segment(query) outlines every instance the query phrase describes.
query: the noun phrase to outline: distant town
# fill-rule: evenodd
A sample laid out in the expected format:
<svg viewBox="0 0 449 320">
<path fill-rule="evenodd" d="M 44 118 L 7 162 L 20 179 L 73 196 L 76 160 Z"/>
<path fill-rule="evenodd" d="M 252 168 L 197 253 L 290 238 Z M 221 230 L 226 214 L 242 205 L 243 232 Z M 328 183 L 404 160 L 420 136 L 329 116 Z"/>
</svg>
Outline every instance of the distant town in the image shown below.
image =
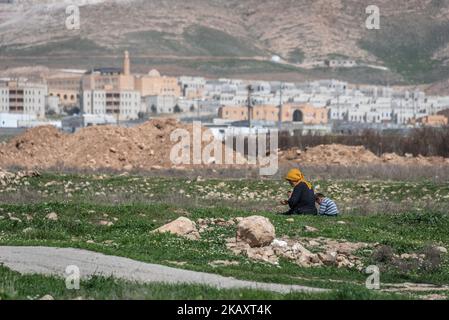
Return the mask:
<svg viewBox="0 0 449 320">
<path fill-rule="evenodd" d="M 42 125 L 53 125 L 72 133 L 82 127 L 94 125 L 115 124 L 127 126 L 156 117 L 175 117 L 185 121 L 200 120 L 217 135 L 233 135 L 237 133 L 276 129 L 291 131 L 298 130 L 303 133 L 322 134 L 334 132 L 348 132 L 366 129 L 384 130 L 388 129 L 397 130 L 426 126 L 444 126 L 448 124 L 449 108 L 449 96 L 427 96 L 423 91 L 410 91 L 395 88 L 352 84 L 336 80 L 322 80 L 300 83 L 229 79 L 209 79 L 189 76 L 171 77 L 162 75 L 156 70 L 151 70 L 146 74 L 132 74 L 131 69 L 131 56 L 125 51 L 121 68 L 112 67 L 87 70 L 60 69 L 40 81 L 23 78 L 0 78 L 0 128 L 27 128 Z M 338 68 L 338 62 L 331 62 Z"/>
</svg>

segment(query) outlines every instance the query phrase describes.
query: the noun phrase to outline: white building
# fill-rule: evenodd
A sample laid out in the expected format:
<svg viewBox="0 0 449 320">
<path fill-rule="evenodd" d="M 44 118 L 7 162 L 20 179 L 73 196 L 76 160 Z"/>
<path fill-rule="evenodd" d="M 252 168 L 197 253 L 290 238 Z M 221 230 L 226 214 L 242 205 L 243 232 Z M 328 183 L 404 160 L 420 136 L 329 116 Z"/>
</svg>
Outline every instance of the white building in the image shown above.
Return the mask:
<svg viewBox="0 0 449 320">
<path fill-rule="evenodd" d="M 36 114 L 33 114 L 9 113 L 0 113 L 0 128 L 30 128 L 39 126 L 50 125 L 60 128 L 61 126 L 61 121 L 48 121 L 44 119 L 37 118 Z"/>
<path fill-rule="evenodd" d="M 393 124 L 406 125 L 418 118 L 428 115 L 432 115 L 444 109 L 449 109 L 449 96 L 426 96 L 425 92 L 417 90 L 409 91 L 384 86 L 362 85 L 352 85 L 346 82 L 332 79 L 300 83 L 292 83 L 276 81 L 269 82 L 263 81 L 253 81 L 226 79 L 206 80 L 204 99 L 220 106 L 243 106 L 247 104 L 247 87 L 250 83 L 254 89 L 251 95 L 251 101 L 253 105 L 279 105 L 282 99 L 283 104 L 290 103 L 311 105 L 315 107 L 329 107 L 329 120 L 377 124 Z M 344 68 L 357 64 L 353 61 L 339 61 Z"/>
<path fill-rule="evenodd" d="M 409 123 L 409 121 L 415 118 L 416 117 L 416 113 L 412 110 L 406 109 L 397 109 L 393 111 L 393 118 L 394 123 L 399 124 L 405 125 Z"/>
<path fill-rule="evenodd" d="M 104 115 L 83 114 L 83 115 L 69 116 L 62 119 L 61 124 L 63 130 L 71 132 L 75 132 L 79 128 L 92 126 L 101 125 L 116 124 L 117 120 L 115 116 L 102 114 Z"/>
<path fill-rule="evenodd" d="M 83 113 L 98 115 L 112 115 L 116 117 L 120 120 L 130 120 L 137 119 L 139 114 L 142 110 L 141 96 L 139 91 L 126 90 L 120 91 L 90 90 L 84 90 L 82 94 L 82 109 Z"/>
<path fill-rule="evenodd" d="M 147 96 L 143 98 L 146 112 L 151 113 L 160 113 L 164 114 L 169 113 L 175 113 L 175 107 L 177 104 L 178 100 L 175 96 L 157 95 L 154 96 Z M 181 108 L 180 111 L 184 111 Z"/>
<path fill-rule="evenodd" d="M 33 83 L 20 79 L 18 80 L 12 80 L 0 81 L 0 112 L 5 113 L 19 114 L 34 115 L 39 118 L 45 118 L 45 107 L 47 92 L 47 86 L 44 84 Z"/>
<path fill-rule="evenodd" d="M 202 98 L 202 97 L 204 93 L 206 83 L 206 79 L 202 77 L 201 77 L 182 76 L 178 78 L 178 84 L 180 85 L 182 94 L 184 97 L 193 98 Z"/>
<path fill-rule="evenodd" d="M 325 60 L 325 65 L 331 68 L 348 68 L 357 66 L 357 64 L 355 60 L 348 60 L 336 59 L 333 59 L 329 60 Z"/>
<path fill-rule="evenodd" d="M 30 114 L 24 114 L 4 113 L 0 113 L 0 128 L 16 128 L 20 127 L 20 123 L 24 121 L 28 121 L 37 120 L 36 115 Z"/>
<path fill-rule="evenodd" d="M 60 106 L 60 98 L 56 96 L 46 96 L 46 100 L 45 107 L 46 112 L 53 112 L 57 114 L 59 114 L 61 113 Z"/>
</svg>

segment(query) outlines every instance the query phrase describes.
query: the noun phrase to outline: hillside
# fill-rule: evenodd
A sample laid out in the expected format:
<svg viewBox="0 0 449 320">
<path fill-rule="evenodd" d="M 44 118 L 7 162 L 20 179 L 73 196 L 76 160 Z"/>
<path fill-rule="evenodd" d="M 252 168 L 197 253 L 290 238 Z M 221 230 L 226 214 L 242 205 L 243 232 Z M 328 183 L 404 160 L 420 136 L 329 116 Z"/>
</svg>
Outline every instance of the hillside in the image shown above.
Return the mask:
<svg viewBox="0 0 449 320">
<path fill-rule="evenodd" d="M 7 65 L 14 65 L 16 61 L 59 66 L 68 60 L 77 66 L 105 63 L 114 59 L 127 48 L 135 58 L 137 66 L 164 65 L 170 72 L 170 66 L 176 65 L 177 70 L 191 71 L 201 67 L 204 74 L 231 73 L 298 73 L 305 77 L 321 77 L 321 69 L 310 72 L 291 65 L 272 66 L 268 60 L 272 54 L 276 54 L 293 63 L 338 56 L 352 58 L 361 62 L 387 66 L 392 72 L 371 71 L 371 75 L 360 78 L 360 72 L 343 71 L 333 72 L 332 76 L 350 80 L 374 82 L 384 79 L 389 82 L 406 83 L 429 83 L 447 78 L 449 54 L 449 0 L 419 0 L 377 1 L 381 14 L 381 30 L 367 30 L 364 25 L 366 17 L 365 8 L 373 2 L 369 0 L 279 0 L 275 1 L 259 0 L 195 0 L 186 2 L 177 0 L 158 1 L 154 0 L 86 0 L 70 1 L 81 5 L 81 31 L 69 31 L 65 29 L 65 9 L 67 1 L 47 1 L 16 0 L 13 4 L 0 3 L 0 55 L 8 58 Z"/>
</svg>

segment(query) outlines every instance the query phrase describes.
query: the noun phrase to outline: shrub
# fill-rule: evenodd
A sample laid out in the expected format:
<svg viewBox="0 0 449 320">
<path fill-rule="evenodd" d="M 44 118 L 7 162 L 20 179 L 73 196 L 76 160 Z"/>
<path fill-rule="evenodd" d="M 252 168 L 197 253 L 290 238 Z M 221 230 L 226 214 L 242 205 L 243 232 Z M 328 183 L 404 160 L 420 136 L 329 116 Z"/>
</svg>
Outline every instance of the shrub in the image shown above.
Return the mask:
<svg viewBox="0 0 449 320">
<path fill-rule="evenodd" d="M 372 258 L 376 263 L 387 263 L 392 261 L 394 255 L 393 251 L 391 247 L 386 245 L 382 245 L 374 250 Z"/>
</svg>

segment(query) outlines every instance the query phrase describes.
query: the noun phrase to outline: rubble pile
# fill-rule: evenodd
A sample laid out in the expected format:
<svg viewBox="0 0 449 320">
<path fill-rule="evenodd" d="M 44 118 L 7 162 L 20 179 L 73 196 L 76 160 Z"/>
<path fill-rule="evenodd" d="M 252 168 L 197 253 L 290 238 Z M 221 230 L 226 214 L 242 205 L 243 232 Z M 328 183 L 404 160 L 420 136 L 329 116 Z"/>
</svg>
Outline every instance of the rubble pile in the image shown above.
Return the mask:
<svg viewBox="0 0 449 320">
<path fill-rule="evenodd" d="M 35 171 L 21 171 L 13 173 L 11 172 L 6 171 L 0 168 L 0 186 L 17 185 L 23 178 L 39 176 L 39 172 Z"/>
<path fill-rule="evenodd" d="M 283 237 L 279 239 L 275 238 L 275 228 L 267 218 L 259 216 L 241 217 L 232 218 L 227 220 L 223 218 L 210 218 L 198 219 L 197 223 L 198 229 L 200 234 L 217 226 L 236 228 L 236 236 L 231 238 L 226 239 L 226 245 L 234 254 L 247 256 L 250 259 L 266 262 L 272 264 L 278 264 L 280 257 L 294 262 L 302 267 L 312 267 L 324 265 L 351 268 L 356 268 L 361 271 L 363 266 L 360 258 L 355 255 L 355 252 L 361 249 L 371 249 L 367 243 L 355 242 L 350 242 L 343 240 L 339 241 L 322 237 L 314 238 L 307 238 L 291 239 L 287 237 Z"/>
<path fill-rule="evenodd" d="M 237 255 L 243 254 L 252 259 L 266 262 L 277 265 L 280 257 L 292 261 L 301 267 L 332 266 L 336 266 L 340 268 L 355 268 L 362 271 L 363 266 L 361 259 L 353 254 L 357 250 L 370 247 L 365 243 L 354 243 L 323 238 L 309 239 L 290 239 L 286 237 L 279 239 L 275 239 L 269 246 L 252 247 L 247 243 L 236 238 L 231 238 L 227 239 L 227 247 Z"/>
<path fill-rule="evenodd" d="M 226 247 L 236 255 L 243 255 L 252 260 L 264 262 L 277 266 L 280 258 L 288 260 L 303 268 L 326 266 L 333 266 L 339 268 L 351 268 L 362 271 L 364 267 L 361 256 L 371 255 L 373 257 L 382 253 L 381 261 L 391 261 L 392 265 L 404 265 L 412 262 L 421 266 L 427 264 L 432 257 L 447 254 L 448 250 L 441 246 L 434 246 L 428 253 L 408 253 L 396 254 L 384 249 L 385 246 L 378 243 L 352 242 L 342 239 L 333 239 L 322 237 L 311 238 L 307 237 L 292 238 L 286 237 L 276 238 L 275 229 L 268 218 L 260 216 L 252 216 L 248 217 L 238 217 L 226 219 L 222 218 L 201 218 L 194 222 L 187 218 L 181 217 L 153 231 L 154 232 L 168 232 L 192 240 L 199 240 L 204 232 L 214 230 L 217 226 L 235 228 L 235 236 L 226 240 Z M 210 264 L 214 266 L 223 265 L 234 265 L 239 263 L 234 261 L 219 261 Z M 303 230 L 319 230 L 306 225 Z"/>
<path fill-rule="evenodd" d="M 240 217 L 239 217 L 227 220 L 223 218 L 201 218 L 197 220 L 197 222 L 199 233 L 202 233 L 209 230 L 214 228 L 215 226 L 228 227 L 233 226 L 239 223 L 244 218 Z"/>
<path fill-rule="evenodd" d="M 333 165 L 352 166 L 355 164 L 363 165 L 370 164 L 379 164 L 386 163 L 398 165 L 427 165 L 444 164 L 449 165 L 449 159 L 441 157 L 425 157 L 420 155 L 416 157 L 407 153 L 405 156 L 400 156 L 394 153 L 386 153 L 379 157 L 362 146 L 350 146 L 335 144 L 328 145 L 319 145 L 305 150 L 293 149 L 279 152 L 280 159 L 284 161 L 292 161 L 300 163 L 306 163 L 324 165 Z"/>
</svg>

